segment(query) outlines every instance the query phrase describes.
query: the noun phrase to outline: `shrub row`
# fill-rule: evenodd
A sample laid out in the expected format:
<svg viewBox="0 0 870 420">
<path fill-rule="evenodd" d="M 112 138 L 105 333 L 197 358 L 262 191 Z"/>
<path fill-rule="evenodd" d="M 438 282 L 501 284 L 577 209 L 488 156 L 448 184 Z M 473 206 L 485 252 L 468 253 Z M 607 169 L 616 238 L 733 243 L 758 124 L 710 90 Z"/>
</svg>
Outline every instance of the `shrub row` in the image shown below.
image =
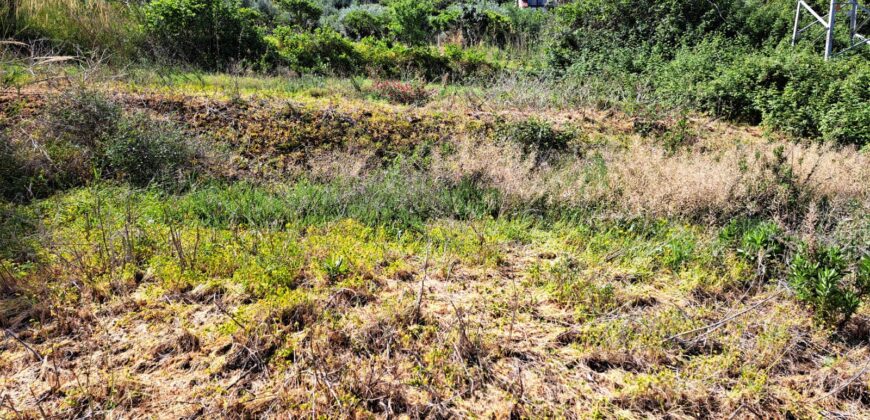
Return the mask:
<svg viewBox="0 0 870 420">
<path fill-rule="evenodd" d="M 491 76 L 500 69 L 501 65 L 488 59 L 484 51 L 473 48 L 462 48 L 455 45 L 447 45 L 443 51 L 430 46 L 408 46 L 404 44 L 369 37 L 354 43 L 333 30 L 320 28 L 312 32 L 301 32 L 289 27 L 279 27 L 270 35 L 265 38 L 271 49 L 271 55 L 263 62 L 264 66 L 284 65 L 299 73 L 335 73 L 343 75 L 364 74 L 393 78 L 404 76 L 418 76 L 432 81 L 448 75 L 456 80 L 473 76 L 480 77 Z"/>
<path fill-rule="evenodd" d="M 793 5 L 785 1 L 762 2 L 731 0 L 716 3 L 715 7 L 705 0 L 671 0 L 667 1 L 629 0 L 614 2 L 595 0 L 578 0 L 556 10 L 562 24 L 546 49 L 550 68 L 577 79 L 601 79 L 617 93 L 632 88 L 644 106 L 659 107 L 693 108 L 732 120 L 765 125 L 798 137 L 817 138 L 842 144 L 866 145 L 870 140 L 870 49 L 856 49 L 851 54 L 826 62 L 811 39 L 795 48 L 788 44 L 790 26 L 794 17 Z M 837 45 L 848 45 L 849 40 L 840 33 Z M 653 20 L 648 16 L 668 16 L 667 20 Z"/>
<path fill-rule="evenodd" d="M 655 77 L 659 98 L 676 106 L 692 106 L 732 120 L 765 125 L 799 137 L 819 138 L 837 143 L 862 145 L 870 143 L 870 78 L 870 66 L 865 58 L 858 56 L 840 58 L 826 63 L 819 54 L 808 50 L 795 51 L 788 47 L 755 52 L 745 47 L 729 46 L 724 39 L 715 39 L 679 51 L 674 59 L 655 71 Z"/>
</svg>

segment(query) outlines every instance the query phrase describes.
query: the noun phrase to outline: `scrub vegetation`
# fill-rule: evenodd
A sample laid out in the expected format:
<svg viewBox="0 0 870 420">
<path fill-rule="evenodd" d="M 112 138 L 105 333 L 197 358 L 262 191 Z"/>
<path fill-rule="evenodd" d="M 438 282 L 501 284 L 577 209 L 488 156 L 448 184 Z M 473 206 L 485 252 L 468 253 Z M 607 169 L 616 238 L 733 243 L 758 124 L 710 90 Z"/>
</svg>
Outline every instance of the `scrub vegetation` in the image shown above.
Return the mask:
<svg viewBox="0 0 870 420">
<path fill-rule="evenodd" d="M 870 412 L 870 103 L 866 49 L 825 62 L 810 43 L 788 46 L 794 4 L 786 1 L 574 1 L 546 10 L 519 9 L 512 4 L 392 0 L 373 4 L 307 0 L 93 0 L 5 3 L 0 109 L 0 418 L 274 417 L 745 418 L 867 417 Z"/>
</svg>

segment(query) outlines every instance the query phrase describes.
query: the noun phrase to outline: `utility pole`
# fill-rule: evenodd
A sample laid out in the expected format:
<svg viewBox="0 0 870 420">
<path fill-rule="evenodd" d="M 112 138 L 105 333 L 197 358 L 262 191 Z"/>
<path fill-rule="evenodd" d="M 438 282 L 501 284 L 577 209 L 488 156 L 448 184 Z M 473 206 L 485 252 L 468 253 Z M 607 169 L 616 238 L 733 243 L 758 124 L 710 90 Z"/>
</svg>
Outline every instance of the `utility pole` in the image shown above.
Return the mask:
<svg viewBox="0 0 870 420">
<path fill-rule="evenodd" d="M 834 28 L 837 5 L 836 0 L 831 0 L 830 3 L 828 18 L 828 22 L 826 30 L 826 38 L 824 59 L 829 60 L 833 51 L 834 35 Z"/>
<path fill-rule="evenodd" d="M 823 17 L 803 0 L 798 0 L 796 8 L 791 44 L 795 45 L 805 31 L 817 25 L 821 25 L 825 31 L 825 47 L 824 58 L 827 60 L 859 46 L 870 45 L 870 39 L 858 33 L 870 20 L 870 9 L 858 3 L 858 0 L 830 0 L 827 14 Z M 835 31 L 837 27 L 837 13 L 845 9 L 848 19 L 847 23 L 849 31 L 849 46 L 835 52 Z M 809 24 L 801 28 L 800 23 L 803 12 L 810 14 L 813 19 Z M 859 14 L 867 16 L 859 22 Z"/>
</svg>

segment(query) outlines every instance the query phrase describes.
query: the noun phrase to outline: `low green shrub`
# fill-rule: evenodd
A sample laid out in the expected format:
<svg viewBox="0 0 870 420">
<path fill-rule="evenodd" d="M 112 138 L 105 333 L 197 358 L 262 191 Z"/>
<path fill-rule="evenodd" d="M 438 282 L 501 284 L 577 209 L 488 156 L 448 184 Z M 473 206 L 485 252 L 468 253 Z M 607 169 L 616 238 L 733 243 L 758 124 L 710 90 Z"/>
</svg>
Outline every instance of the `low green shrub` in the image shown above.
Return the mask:
<svg viewBox="0 0 870 420">
<path fill-rule="evenodd" d="M 765 221 L 753 225 L 744 231 L 739 243 L 738 254 L 750 259 L 774 258 L 781 257 L 784 251 L 783 238 L 782 239 L 783 232 L 779 225 L 770 221 Z"/>
<path fill-rule="evenodd" d="M 568 132 L 554 128 L 549 122 L 533 117 L 528 119 L 503 123 L 497 125 L 495 129 L 496 138 L 502 141 L 514 142 L 522 147 L 525 154 L 534 153 L 545 153 L 565 150 L 573 136 Z"/>
<path fill-rule="evenodd" d="M 325 73 L 352 74 L 357 72 L 361 58 L 351 42 L 332 29 L 318 28 L 312 33 L 300 32 L 291 27 L 277 27 L 266 40 L 285 64 L 295 71 L 302 73 L 308 72 Z"/>
<path fill-rule="evenodd" d="M 742 233 L 737 249 L 737 254 L 754 264 L 757 278 L 766 279 L 780 272 L 785 251 L 785 246 L 787 239 L 779 225 L 770 221 L 764 221 L 750 226 Z"/>
<path fill-rule="evenodd" d="M 99 176 L 128 181 L 135 185 L 142 186 L 151 183 L 168 184 L 179 174 L 189 171 L 195 163 L 195 152 L 183 137 L 182 130 L 171 123 L 153 121 L 144 114 L 125 115 L 120 105 L 97 91 L 71 90 L 51 98 L 41 120 L 28 128 L 32 135 L 26 139 L 11 138 L 5 132 L 1 137 L 0 154 L 3 164 L 0 168 L 0 180 L 4 181 L 0 189 L 0 195 L 10 200 L 23 201 L 49 195 L 53 192 L 87 184 Z"/>
<path fill-rule="evenodd" d="M 814 310 L 816 320 L 825 325 L 842 327 L 858 309 L 860 305 L 870 297 L 870 257 L 866 256 L 857 261 L 852 269 L 838 247 L 820 247 L 816 249 L 808 249 L 805 245 L 790 262 L 788 278 L 798 299 L 809 304 Z"/>
<path fill-rule="evenodd" d="M 153 183 L 163 184 L 175 180 L 184 169 L 191 167 L 191 159 L 194 154 L 178 128 L 171 124 L 164 123 L 156 124 L 143 114 L 136 114 L 119 121 L 116 135 L 107 138 L 102 146 L 102 166 L 111 176 L 128 181 L 136 186 L 143 186 Z"/>
<path fill-rule="evenodd" d="M 0 189 L 5 198 L 19 202 L 48 195 L 55 191 L 83 185 L 94 177 L 94 158 L 99 155 L 103 139 L 117 135 L 117 122 L 122 116 L 121 107 L 100 93 L 87 90 L 70 90 L 50 98 L 41 120 L 24 128 L 32 136 L 24 138 L 13 137 L 18 130 L 11 130 L 3 136 L 2 152 L 4 159 L 2 174 L 5 181 Z"/>
<path fill-rule="evenodd" d="M 47 130 L 46 134 L 52 141 L 70 142 L 76 145 L 91 148 L 95 147 L 100 139 L 113 135 L 117 129 L 117 121 L 122 117 L 122 109 L 119 105 L 103 94 L 94 90 L 84 89 L 73 89 L 62 93 L 50 100 L 46 113 Z"/>
</svg>

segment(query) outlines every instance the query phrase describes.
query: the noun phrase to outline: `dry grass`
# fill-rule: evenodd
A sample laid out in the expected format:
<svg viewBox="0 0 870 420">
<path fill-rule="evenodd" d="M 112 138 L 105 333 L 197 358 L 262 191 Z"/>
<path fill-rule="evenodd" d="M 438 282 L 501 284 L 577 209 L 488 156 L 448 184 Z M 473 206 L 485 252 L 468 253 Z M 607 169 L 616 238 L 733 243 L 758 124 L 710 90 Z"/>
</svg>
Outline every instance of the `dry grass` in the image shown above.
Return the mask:
<svg viewBox="0 0 870 420">
<path fill-rule="evenodd" d="M 430 220 L 421 233 L 385 231 L 344 221 L 317 226 L 230 227 L 162 226 L 155 215 L 141 215 L 136 230 L 117 213 L 118 225 L 102 226 L 109 209 L 67 209 L 61 197 L 44 205 L 60 209 L 46 218 L 45 266 L 26 275 L 1 273 L 0 322 L 8 334 L 0 349 L 0 406 L 4 417 L 315 417 L 804 418 L 826 415 L 866 417 L 870 407 L 867 367 L 870 314 L 865 308 L 838 334 L 815 326 L 808 308 L 793 301 L 779 282 L 759 283 L 750 264 L 731 251 L 714 248 L 716 232 L 703 222 L 685 226 L 673 220 L 722 222 L 741 214 L 762 213 L 773 218 L 790 214 L 789 194 L 796 192 L 807 201 L 793 229 L 818 238 L 816 219 L 837 218 L 844 202 L 870 209 L 869 157 L 852 149 L 767 141 L 748 129 L 694 120 L 692 141 L 673 151 L 662 145 L 660 138 L 635 135 L 627 122 L 591 111 L 582 117 L 558 116 L 555 126 L 580 125 L 576 147 L 561 155 L 524 155 L 522 147 L 487 137 L 493 115 L 475 114 L 459 128 L 432 131 L 429 160 L 409 160 L 409 175 L 454 182 L 471 177 L 502 192 L 505 206 L 538 200 L 582 208 L 622 220 L 637 216 L 669 218 L 676 225 L 668 235 L 640 233 L 616 227 L 598 232 L 580 222 L 541 227 L 502 219 Z M 378 175 L 395 152 L 378 144 L 348 141 L 289 152 L 265 148 L 231 151 L 234 163 L 214 162 L 215 172 L 232 171 L 228 179 L 257 177 L 361 180 Z M 186 121 L 174 112 L 190 105 L 194 132 L 201 136 L 211 128 L 200 110 L 247 115 L 227 101 L 160 97 L 141 94 L 124 103 Z M 671 234 L 698 238 L 694 257 L 675 266 L 660 263 Z M 299 245 L 301 266 L 287 282 L 247 289 L 249 281 L 281 275 Z M 338 252 L 356 256 L 346 267 L 331 273 L 322 265 Z M 352 116 L 356 124 L 366 118 L 363 110 L 330 109 L 325 118 Z M 238 143 L 247 145 L 271 138 L 267 123 Z M 126 259 L 122 250 L 134 235 L 145 257 Z M 791 186 L 783 187 L 781 165 L 792 169 Z M 234 164 L 263 164 L 257 170 L 235 171 Z M 275 109 L 252 104 L 260 118 Z M 284 159 L 288 162 L 277 170 L 268 163 Z M 223 139 L 238 133 L 221 126 Z"/>
<path fill-rule="evenodd" d="M 564 158 L 542 166 L 536 164 L 534 155 L 523 157 L 517 147 L 488 143 L 467 139 L 458 141 L 457 153 L 436 158 L 432 170 L 436 176 L 457 179 L 466 176 L 482 176 L 509 196 L 524 200 L 533 200 L 541 197 L 572 205 L 607 204 L 621 216 L 677 217 L 705 220 L 720 220 L 737 215 L 765 213 L 776 215 L 789 197 L 782 196 L 775 173 L 771 168 L 775 161 L 775 148 L 782 147 L 786 165 L 791 170 L 797 187 L 810 202 L 828 201 L 834 206 L 852 202 L 870 205 L 870 185 L 865 181 L 870 175 L 870 156 L 850 148 L 837 149 L 830 146 L 791 144 L 774 144 L 758 141 L 749 144 L 733 143 L 720 145 L 713 149 L 698 147 L 673 154 L 648 139 L 634 138 L 625 143 L 592 148 L 581 156 Z"/>
<path fill-rule="evenodd" d="M 858 415 L 867 411 L 866 348 L 830 340 L 829 335 L 813 328 L 803 308 L 765 292 L 744 303 L 731 298 L 715 302 L 696 299 L 679 290 L 688 286 L 675 275 L 646 286 L 612 283 L 625 298 L 645 295 L 650 287 L 660 298 L 639 306 L 628 305 L 584 323 L 576 323 L 571 308 L 556 303 L 548 292 L 529 279 L 530 266 L 551 263 L 537 256 L 540 243 L 528 248 L 505 245 L 511 265 L 495 270 L 463 264 L 453 267 L 450 277 L 434 274 L 427 279 L 421 321 L 412 321 L 417 282 L 378 276 L 382 285 L 370 301 L 340 302 L 326 294 L 313 305 L 305 328 L 290 328 L 288 317 L 267 309 L 249 318 L 237 315 L 247 311 L 245 303 L 199 303 L 181 296 L 147 296 L 147 282 L 131 295 L 117 297 L 117 304 L 131 299 L 138 304 L 123 311 L 100 311 L 94 328 L 79 328 L 61 336 L 47 331 L 51 323 L 19 332 L 22 338 L 46 357 L 42 363 L 16 342 L 6 341 L 2 358 L 4 410 L 15 415 L 102 416 L 295 416 L 300 415 L 404 417 L 442 416 L 505 417 L 512 415 L 582 418 L 599 415 L 635 418 L 727 418 L 730 414 L 804 417 L 823 409 Z M 713 331 L 684 335 L 681 341 L 669 342 L 666 337 L 759 305 L 756 310 Z M 228 336 L 215 326 L 236 325 L 233 316 L 242 326 Z M 424 273 L 421 256 L 406 261 L 419 273 Z"/>
</svg>

